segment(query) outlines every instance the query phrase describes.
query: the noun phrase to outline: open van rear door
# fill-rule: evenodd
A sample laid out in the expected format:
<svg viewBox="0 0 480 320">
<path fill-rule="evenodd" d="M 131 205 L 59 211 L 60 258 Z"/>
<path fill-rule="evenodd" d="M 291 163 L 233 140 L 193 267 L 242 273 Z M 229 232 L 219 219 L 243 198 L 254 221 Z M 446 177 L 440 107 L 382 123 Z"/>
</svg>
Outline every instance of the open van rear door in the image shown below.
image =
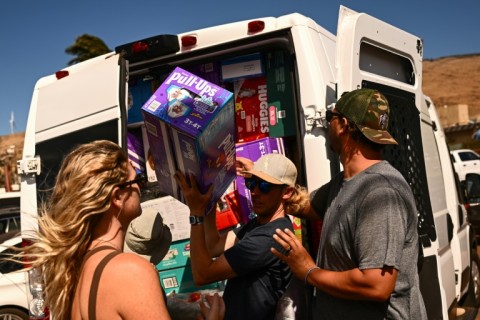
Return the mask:
<svg viewBox="0 0 480 320">
<path fill-rule="evenodd" d="M 43 190 L 50 190 L 53 186 L 55 177 L 64 156 L 74 147 L 79 144 L 101 139 L 111 140 L 123 146 L 126 138 L 126 93 L 127 88 L 125 60 L 121 59 L 119 54 L 109 53 L 61 70 L 55 74 L 40 79 L 36 84 L 33 94 L 25 136 L 23 159 L 18 164 L 19 173 L 21 177 L 22 225 L 22 230 L 35 229 L 37 224 L 30 218 L 35 216 L 41 200 L 46 194 L 42 194 Z"/>
<path fill-rule="evenodd" d="M 391 109 L 389 130 L 397 141 L 398 146 L 387 146 L 384 151 L 384 157 L 403 174 L 413 191 L 417 205 L 419 225 L 419 239 L 422 245 L 424 258 L 420 260 L 420 285 L 429 318 L 444 319 L 448 317 L 448 308 L 455 299 L 454 266 L 447 229 L 448 225 L 448 212 L 445 200 L 445 189 L 439 153 L 436 148 L 433 124 L 424 108 L 421 82 L 423 46 L 421 39 L 366 14 L 356 12 L 342 6 L 340 10 L 337 32 L 336 63 L 338 99 L 345 92 L 360 88 L 370 88 L 379 90 L 387 97 Z M 446 229 L 437 232 L 435 225 L 438 219 Z M 426 159 L 429 164 L 427 169 L 425 163 Z"/>
</svg>

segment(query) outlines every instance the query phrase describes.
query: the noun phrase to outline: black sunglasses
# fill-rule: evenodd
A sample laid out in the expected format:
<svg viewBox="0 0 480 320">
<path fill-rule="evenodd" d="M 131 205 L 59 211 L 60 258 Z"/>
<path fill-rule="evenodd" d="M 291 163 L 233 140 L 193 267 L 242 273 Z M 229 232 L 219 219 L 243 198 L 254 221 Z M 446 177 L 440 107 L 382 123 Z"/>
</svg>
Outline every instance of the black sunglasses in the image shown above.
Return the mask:
<svg viewBox="0 0 480 320">
<path fill-rule="evenodd" d="M 245 184 L 247 188 L 251 191 L 253 191 L 257 185 L 261 193 L 265 194 L 270 192 L 274 184 L 268 182 L 263 180 L 252 178 L 245 178 Z"/>
<path fill-rule="evenodd" d="M 141 174 L 137 174 L 135 178 L 132 180 L 127 181 L 118 185 L 119 188 L 124 188 L 133 184 L 137 184 L 140 188 L 143 188 L 147 182 L 147 177 L 145 173 L 139 173 Z"/>
<path fill-rule="evenodd" d="M 327 110 L 326 113 L 325 118 L 328 124 L 329 123 L 330 123 L 335 116 L 340 118 L 343 117 L 344 117 L 341 113 L 335 112 L 334 112 L 331 110 Z"/>
</svg>

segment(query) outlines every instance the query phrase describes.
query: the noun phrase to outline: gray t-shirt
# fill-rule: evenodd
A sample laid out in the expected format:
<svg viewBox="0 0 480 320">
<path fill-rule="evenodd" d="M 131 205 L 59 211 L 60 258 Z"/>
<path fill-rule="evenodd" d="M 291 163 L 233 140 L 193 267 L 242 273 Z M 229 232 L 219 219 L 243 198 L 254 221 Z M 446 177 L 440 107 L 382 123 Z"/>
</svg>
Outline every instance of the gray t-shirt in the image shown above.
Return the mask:
<svg viewBox="0 0 480 320">
<path fill-rule="evenodd" d="M 427 319 L 426 312 L 420 291 L 417 266 L 418 250 L 417 213 L 414 197 L 407 183 L 401 174 L 385 160 L 370 167 L 347 181 L 343 180 L 343 173 L 338 174 L 332 181 L 311 194 L 312 206 L 319 214 L 324 213 L 322 230 L 317 261 L 318 266 L 327 270 L 342 271 L 358 268 L 362 270 L 390 266 L 398 270 L 397 279 L 394 290 L 388 302 L 359 301 L 336 298 L 319 290 L 315 290 L 313 319 Z"/>
</svg>

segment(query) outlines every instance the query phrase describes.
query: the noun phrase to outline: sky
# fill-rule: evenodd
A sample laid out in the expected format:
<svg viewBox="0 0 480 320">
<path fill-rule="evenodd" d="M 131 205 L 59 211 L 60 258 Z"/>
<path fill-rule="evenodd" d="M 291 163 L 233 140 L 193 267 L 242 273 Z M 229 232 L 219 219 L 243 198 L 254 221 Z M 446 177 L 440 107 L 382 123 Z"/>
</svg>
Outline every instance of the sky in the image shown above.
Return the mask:
<svg viewBox="0 0 480 320">
<path fill-rule="evenodd" d="M 263 17 L 275 17 L 295 12 L 308 16 L 330 32 L 336 34 L 339 6 L 343 5 L 358 12 L 364 12 L 424 39 L 424 59 L 434 59 L 453 55 L 480 54 L 480 0 L 356 0 L 243 0 L 239 1 L 225 0 L 172 1 L 158 0 L 84 0 L 80 1 L 62 0 L 0 0 L 0 136 L 11 134 L 10 118 L 14 115 L 14 132 L 25 132 L 32 94 L 36 81 L 65 67 L 74 56 L 65 53 L 65 49 L 74 43 L 77 36 L 89 34 L 99 37 L 112 50 L 119 45 L 161 34 L 175 34 L 226 23 Z"/>
</svg>

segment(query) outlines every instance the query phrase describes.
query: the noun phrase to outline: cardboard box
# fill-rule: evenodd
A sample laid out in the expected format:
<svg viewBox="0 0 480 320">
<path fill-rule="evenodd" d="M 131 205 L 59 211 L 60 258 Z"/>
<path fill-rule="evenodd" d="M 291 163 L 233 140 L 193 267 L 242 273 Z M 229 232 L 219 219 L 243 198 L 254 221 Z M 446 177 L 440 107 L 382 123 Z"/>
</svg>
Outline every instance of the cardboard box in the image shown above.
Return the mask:
<svg viewBox="0 0 480 320">
<path fill-rule="evenodd" d="M 202 64 L 198 64 L 184 68 L 191 73 L 196 75 L 206 80 L 211 83 L 218 84 L 216 85 L 221 85 L 222 81 L 221 68 L 220 64 L 217 60 L 213 62 L 210 62 Z"/>
<path fill-rule="evenodd" d="M 145 172 L 145 167 L 144 146 L 142 136 L 141 128 L 129 128 L 127 134 L 127 144 L 128 156 L 137 173 L 141 173 Z"/>
<path fill-rule="evenodd" d="M 190 264 L 190 238 L 185 240 L 178 241 L 176 242 L 172 242 L 168 251 L 163 260 L 159 262 L 156 266 L 158 270 L 165 270 L 175 268 L 184 267 Z"/>
<path fill-rule="evenodd" d="M 293 99 L 293 85 L 291 77 L 291 70 L 290 59 L 287 59 L 285 51 L 275 51 L 267 54 L 266 59 L 266 69 L 268 93 L 269 115 L 270 137 L 275 137 L 292 136 L 296 134 L 295 123 L 295 102 Z"/>
<path fill-rule="evenodd" d="M 269 136 L 269 128 L 267 86 L 266 78 L 262 76 L 260 77 L 251 78 L 239 80 L 234 82 L 235 105 L 235 118 L 237 129 L 237 142 L 245 142 L 255 140 Z"/>
<path fill-rule="evenodd" d="M 129 82 L 128 95 L 128 116 L 127 114 L 128 123 L 143 123 L 143 118 L 141 109 L 144 104 L 151 96 L 155 90 L 155 86 L 154 82 L 150 79 L 142 80 L 144 79 L 139 79 L 130 83 Z"/>
<path fill-rule="evenodd" d="M 221 63 L 222 76 L 224 81 L 232 81 L 252 77 L 256 77 L 264 75 L 264 71 L 262 57 L 260 53 L 253 54 L 242 56 L 231 59 L 223 60 Z"/>
<path fill-rule="evenodd" d="M 141 203 L 142 209 L 153 208 L 163 217 L 163 223 L 169 227 L 172 235 L 172 242 L 190 238 L 190 228 L 189 219 L 190 211 L 188 207 L 184 204 L 171 196 L 166 196 L 160 198 L 149 200 Z"/>
<path fill-rule="evenodd" d="M 144 154 L 146 172 L 148 180 L 148 182 L 157 182 L 157 178 L 155 170 L 155 164 L 148 140 L 146 129 L 145 125 L 142 125 L 141 129 L 142 131 L 142 135 Z"/>
<path fill-rule="evenodd" d="M 215 204 L 235 177 L 235 146 L 236 134 L 234 117 L 233 94 L 224 89 L 182 69 L 177 67 L 166 79 L 155 93 L 142 108 L 150 147 L 155 163 L 155 169 L 158 181 L 163 191 L 182 201 L 180 190 L 172 177 L 177 169 L 187 175 L 191 173 L 196 176 L 201 191 L 206 192 L 209 186 L 213 184 L 214 188 L 211 200 L 208 205 L 207 212 L 214 208 Z"/>
<path fill-rule="evenodd" d="M 235 226 L 240 223 L 241 219 L 241 211 L 238 202 L 238 198 L 236 190 L 233 189 L 229 192 L 225 193 L 222 197 L 217 203 L 216 218 L 216 224 L 219 231 Z"/>
<path fill-rule="evenodd" d="M 148 150 L 150 153 L 147 157 L 147 161 L 151 169 L 153 163 L 153 169 L 155 172 L 155 178 L 159 186 L 159 189 L 164 193 L 172 196 L 183 201 L 182 195 L 174 177 L 177 167 L 172 149 L 168 125 L 151 115 L 144 113 L 146 133 L 149 146 Z M 150 173 L 149 180 L 154 178 Z M 146 170 L 149 170 L 148 165 Z"/>
<path fill-rule="evenodd" d="M 167 295 L 174 291 L 177 293 L 186 293 L 198 291 L 198 290 L 215 289 L 221 290 L 223 287 L 222 282 L 215 282 L 211 284 L 199 287 L 194 284 L 191 266 L 188 265 L 184 267 L 170 269 L 161 271 L 159 273 L 161 284 L 165 291 Z"/>
<path fill-rule="evenodd" d="M 263 155 L 273 153 L 285 154 L 284 146 L 282 138 L 264 138 L 259 140 L 238 144 L 236 146 L 236 156 L 247 158 L 255 162 Z M 236 183 L 236 188 L 238 195 L 238 200 L 242 215 L 242 221 L 246 222 L 252 217 L 253 209 L 250 190 L 245 185 L 245 181 L 243 177 L 237 176 L 235 181 Z"/>
</svg>

